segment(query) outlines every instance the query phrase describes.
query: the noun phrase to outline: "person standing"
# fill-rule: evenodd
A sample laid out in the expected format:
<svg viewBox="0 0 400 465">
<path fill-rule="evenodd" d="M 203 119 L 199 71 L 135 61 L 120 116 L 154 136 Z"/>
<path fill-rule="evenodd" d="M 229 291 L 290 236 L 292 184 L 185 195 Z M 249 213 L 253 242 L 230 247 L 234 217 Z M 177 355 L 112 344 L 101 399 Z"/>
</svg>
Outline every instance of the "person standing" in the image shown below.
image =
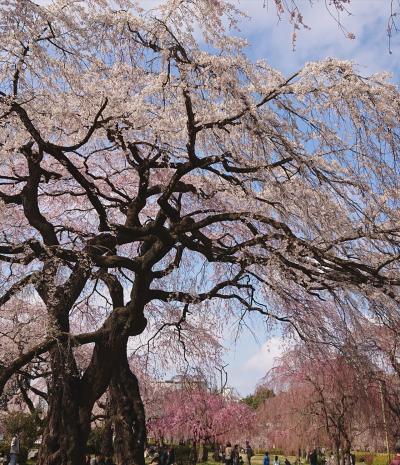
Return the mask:
<svg viewBox="0 0 400 465">
<path fill-rule="evenodd" d="M 279 458 L 278 456 L 275 456 L 274 463 L 274 465 L 280 465 Z"/>
<path fill-rule="evenodd" d="M 18 456 L 20 452 L 20 445 L 19 434 L 17 431 L 13 437 L 11 441 L 10 450 L 10 458 L 9 465 L 16 465 L 17 463 Z"/>
<path fill-rule="evenodd" d="M 232 465 L 239 465 L 240 456 L 239 445 L 236 444 L 233 449 L 232 454 Z"/>
<path fill-rule="evenodd" d="M 318 456 L 317 451 L 315 448 L 310 455 L 309 457 L 309 461 L 310 465 L 318 465 Z"/>
<path fill-rule="evenodd" d="M 395 450 L 396 452 L 396 454 L 392 461 L 391 461 L 390 465 L 400 465 L 400 442 L 397 442 Z"/>
<path fill-rule="evenodd" d="M 175 451 L 173 447 L 171 446 L 168 448 L 166 460 L 166 465 L 173 465 L 175 462 Z"/>
<path fill-rule="evenodd" d="M 333 451 L 329 456 L 329 458 L 327 460 L 327 465 L 335 465 L 336 463 L 335 457 L 333 453 Z"/>
<path fill-rule="evenodd" d="M 270 461 L 269 452 L 267 451 L 266 450 L 263 461 L 263 465 L 270 465 Z"/>
<path fill-rule="evenodd" d="M 167 446 L 162 443 L 160 446 L 159 451 L 159 464 L 162 465 L 167 465 L 168 455 L 168 453 Z"/>
<path fill-rule="evenodd" d="M 232 447 L 230 442 L 227 442 L 224 455 L 225 463 L 227 465 L 232 465 Z"/>
<path fill-rule="evenodd" d="M 247 440 L 245 444 L 245 451 L 246 465 L 251 465 L 251 457 L 254 455 L 252 447 L 250 445 L 249 441 Z"/>
</svg>

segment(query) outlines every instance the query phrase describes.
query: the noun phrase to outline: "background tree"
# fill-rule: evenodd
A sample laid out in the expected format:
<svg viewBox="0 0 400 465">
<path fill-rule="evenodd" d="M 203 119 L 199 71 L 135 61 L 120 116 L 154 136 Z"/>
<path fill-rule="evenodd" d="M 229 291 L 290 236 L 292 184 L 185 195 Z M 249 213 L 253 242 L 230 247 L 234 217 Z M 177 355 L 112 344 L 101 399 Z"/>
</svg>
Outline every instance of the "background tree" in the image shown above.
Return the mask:
<svg viewBox="0 0 400 465">
<path fill-rule="evenodd" d="M 286 353 L 272 371 L 270 377 L 279 393 L 275 402 L 266 404 L 264 409 L 258 413 L 261 421 L 271 410 L 276 413 L 270 425 L 269 438 L 286 450 L 289 446 L 292 450 L 303 449 L 311 449 L 322 446 L 333 451 L 337 464 L 343 463 L 358 440 L 380 436 L 382 445 L 383 431 L 379 387 L 371 372 L 369 378 L 362 377 L 356 367 L 338 351 L 330 346 L 324 345 L 301 343 Z"/>
<path fill-rule="evenodd" d="M 255 410 L 257 410 L 262 404 L 263 406 L 264 401 L 274 396 L 274 392 L 270 389 L 265 386 L 262 385 L 257 387 L 254 393 L 254 394 L 246 396 L 246 397 L 242 399 L 242 402 L 246 404 L 251 408 Z"/>
<path fill-rule="evenodd" d="M 157 439 L 168 440 L 177 443 L 184 441 L 191 441 L 198 457 L 198 447 L 202 445 L 211 446 L 229 441 L 242 443 L 246 435 L 251 435 L 255 427 L 254 422 L 254 414 L 249 407 L 235 399 L 225 397 L 219 393 L 211 392 L 206 389 L 189 386 L 185 389 L 179 389 L 168 392 L 162 391 L 159 401 L 159 409 L 156 416 L 149 418 L 149 434 Z"/>
</svg>

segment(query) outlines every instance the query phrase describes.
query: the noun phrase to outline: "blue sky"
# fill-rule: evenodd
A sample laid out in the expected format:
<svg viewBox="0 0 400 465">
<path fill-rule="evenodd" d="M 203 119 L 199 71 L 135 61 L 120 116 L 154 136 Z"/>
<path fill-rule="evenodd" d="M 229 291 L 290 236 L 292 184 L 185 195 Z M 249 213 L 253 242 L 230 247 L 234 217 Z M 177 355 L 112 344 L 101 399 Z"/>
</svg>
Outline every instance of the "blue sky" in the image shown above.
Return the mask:
<svg viewBox="0 0 400 465">
<path fill-rule="evenodd" d="M 263 7 L 263 0 L 242 0 L 236 4 L 251 17 L 240 22 L 240 35 L 248 39 L 249 45 L 247 52 L 252 59 L 264 58 L 273 66 L 288 75 L 301 68 L 304 63 L 331 57 L 352 60 L 358 64 L 361 74 L 365 75 L 380 71 L 388 71 L 392 73 L 394 82 L 398 84 L 400 77 L 400 33 L 392 37 L 392 54 L 389 53 L 387 29 L 390 7 L 390 0 L 352 0 L 349 9 L 351 15 L 343 13 L 341 19 L 347 30 L 355 34 L 356 38 L 352 41 L 346 37 L 326 10 L 324 1 L 314 1 L 314 6 L 310 8 L 308 0 L 298 0 L 298 4 L 302 9 L 304 21 L 312 29 L 299 31 L 294 52 L 291 39 L 292 27 L 284 18 L 279 22 L 273 4 L 273 0 L 269 0 L 269 7 Z M 282 351 L 284 344 L 277 329 L 273 330 L 265 326 L 260 318 L 256 318 L 252 325 L 252 331 L 243 331 L 237 341 L 232 326 L 232 337 L 226 340 L 227 353 L 226 360 L 229 378 L 228 383 L 242 395 L 253 392 L 257 383 L 273 365 L 274 360 Z"/>
<path fill-rule="evenodd" d="M 349 32 L 355 33 L 356 38 L 352 40 L 346 38 L 328 12 L 323 1 L 314 1 L 314 7 L 310 6 L 308 0 L 297 0 L 298 4 L 302 10 L 305 22 L 312 29 L 299 31 L 295 51 L 293 51 L 291 39 L 292 27 L 284 18 L 279 22 L 271 0 L 267 2 L 267 7 L 263 7 L 263 0 L 241 0 L 236 2 L 241 9 L 249 15 L 250 19 L 240 21 L 241 35 L 247 38 L 251 44 L 247 51 L 252 58 L 266 58 L 272 65 L 289 74 L 302 66 L 305 62 L 318 60 L 329 56 L 353 60 L 368 72 L 387 70 L 394 72 L 398 70 L 400 62 L 399 47 L 400 36 L 393 35 L 392 46 L 393 53 L 389 55 L 387 31 L 387 27 L 390 9 L 390 0 L 352 0 L 349 9 L 351 15 L 343 12 L 341 16 L 342 22 Z"/>
</svg>

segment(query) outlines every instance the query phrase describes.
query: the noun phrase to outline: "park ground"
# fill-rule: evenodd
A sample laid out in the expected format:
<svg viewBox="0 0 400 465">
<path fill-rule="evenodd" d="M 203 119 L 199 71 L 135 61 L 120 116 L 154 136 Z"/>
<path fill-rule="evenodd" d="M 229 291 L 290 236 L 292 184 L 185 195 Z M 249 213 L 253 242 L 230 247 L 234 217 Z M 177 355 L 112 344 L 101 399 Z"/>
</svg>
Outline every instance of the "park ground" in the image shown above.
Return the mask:
<svg viewBox="0 0 400 465">
<path fill-rule="evenodd" d="M 387 454 L 358 451 L 356 454 L 356 464 L 363 465 L 388 465 L 389 461 L 389 458 Z M 251 461 L 252 465 L 263 465 L 263 454 L 256 454 Z M 280 463 L 283 464 L 286 456 L 292 464 L 293 463 L 297 457 L 288 455 L 289 456 L 279 455 Z M 208 462 L 200 463 L 197 465 L 221 465 L 221 462 L 216 462 L 210 459 Z M 28 461 L 26 465 L 35 465 L 36 461 Z"/>
<path fill-rule="evenodd" d="M 360 451 L 355 452 L 356 456 L 356 465 L 388 465 L 390 461 L 388 455 L 383 453 L 375 453 Z M 263 454 L 257 454 L 252 457 L 251 464 L 254 465 L 263 465 Z M 292 464 L 295 462 L 296 458 L 295 456 L 278 455 L 281 465 L 284 461 L 287 457 Z M 221 465 L 221 462 L 216 462 L 212 460 L 207 460 L 209 461 L 199 465 Z M 273 462 L 273 458 L 275 454 L 271 453 L 271 459 L 272 457 L 271 463 Z M 303 463 L 309 463 L 307 462 L 302 462 Z"/>
</svg>

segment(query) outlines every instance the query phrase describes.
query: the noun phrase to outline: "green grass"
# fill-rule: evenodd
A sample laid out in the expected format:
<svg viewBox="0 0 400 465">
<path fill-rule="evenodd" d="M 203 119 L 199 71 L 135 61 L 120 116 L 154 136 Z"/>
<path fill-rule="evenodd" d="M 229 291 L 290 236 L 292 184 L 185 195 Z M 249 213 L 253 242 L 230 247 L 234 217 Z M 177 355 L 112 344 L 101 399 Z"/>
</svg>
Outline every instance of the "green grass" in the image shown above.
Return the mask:
<svg viewBox="0 0 400 465">
<path fill-rule="evenodd" d="M 251 462 L 252 465 L 258 465 L 262 464 L 264 459 L 264 455 L 262 454 L 257 454 L 252 457 Z M 287 459 L 292 463 L 296 460 L 296 456 L 286 456 L 277 454 L 281 465 L 284 463 L 285 458 L 289 458 Z M 276 454 L 271 453 L 273 454 L 270 454 L 270 464 L 273 464 L 274 460 Z"/>
<path fill-rule="evenodd" d="M 389 458 L 388 454 L 384 453 L 378 453 L 363 451 L 357 451 L 356 453 L 355 451 L 356 458 L 356 462 L 361 464 L 363 463 L 366 465 L 388 465 L 390 461 Z M 391 454 L 390 459 L 393 459 L 394 454 Z"/>
</svg>

